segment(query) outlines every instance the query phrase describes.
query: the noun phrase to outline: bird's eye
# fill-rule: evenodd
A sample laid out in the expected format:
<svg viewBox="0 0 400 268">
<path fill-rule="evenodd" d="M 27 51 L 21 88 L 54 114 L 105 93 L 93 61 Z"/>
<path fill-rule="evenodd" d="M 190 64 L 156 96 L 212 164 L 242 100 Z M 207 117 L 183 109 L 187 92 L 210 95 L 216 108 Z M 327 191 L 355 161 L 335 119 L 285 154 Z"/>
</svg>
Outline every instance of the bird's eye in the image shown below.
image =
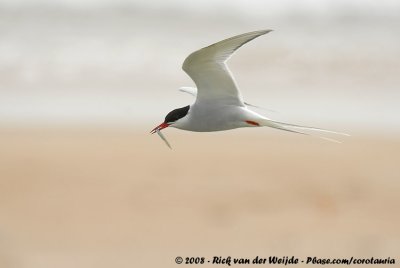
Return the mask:
<svg viewBox="0 0 400 268">
<path fill-rule="evenodd" d="M 174 110 L 167 114 L 167 115 L 165 118 L 165 122 L 169 124 L 172 123 L 174 123 L 181 118 L 187 115 L 187 114 L 189 110 L 190 106 L 186 106 L 186 107 L 179 108 Z"/>
</svg>

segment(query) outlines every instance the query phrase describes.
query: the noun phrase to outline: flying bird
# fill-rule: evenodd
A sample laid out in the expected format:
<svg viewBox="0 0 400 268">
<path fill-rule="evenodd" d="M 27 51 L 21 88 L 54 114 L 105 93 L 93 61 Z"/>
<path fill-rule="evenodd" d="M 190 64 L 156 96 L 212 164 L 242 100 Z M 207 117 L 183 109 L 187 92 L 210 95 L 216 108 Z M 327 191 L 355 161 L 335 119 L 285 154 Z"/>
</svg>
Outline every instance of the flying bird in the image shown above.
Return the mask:
<svg viewBox="0 0 400 268">
<path fill-rule="evenodd" d="M 308 135 L 311 135 L 297 129 L 306 129 L 345 135 L 345 134 L 318 128 L 285 123 L 272 120 L 249 109 L 254 106 L 244 102 L 243 98 L 233 76 L 226 63 L 236 50 L 245 44 L 258 37 L 273 31 L 271 30 L 260 30 L 239 35 L 226 39 L 191 53 L 184 61 L 182 68 L 191 78 L 194 82 L 197 88 L 189 87 L 182 87 L 180 90 L 195 96 L 196 100 L 193 104 L 173 110 L 166 115 L 164 122 L 154 128 L 151 132 L 152 134 L 157 133 L 171 149 L 171 146 L 161 132 L 161 130 L 170 127 L 174 127 L 183 130 L 199 132 L 204 132 L 221 131 L 245 127 L 269 127 L 291 132 Z M 318 136 L 321 138 L 333 141 L 332 139 Z"/>
</svg>

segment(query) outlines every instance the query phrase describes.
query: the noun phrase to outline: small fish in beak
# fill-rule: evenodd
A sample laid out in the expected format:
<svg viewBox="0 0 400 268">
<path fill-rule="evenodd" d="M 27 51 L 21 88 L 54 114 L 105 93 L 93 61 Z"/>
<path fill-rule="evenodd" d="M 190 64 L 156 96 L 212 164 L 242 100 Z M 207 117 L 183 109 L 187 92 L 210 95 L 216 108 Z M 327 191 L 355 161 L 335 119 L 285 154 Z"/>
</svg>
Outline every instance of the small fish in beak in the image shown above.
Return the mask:
<svg viewBox="0 0 400 268">
<path fill-rule="evenodd" d="M 164 122 L 164 123 L 161 124 L 153 129 L 150 133 L 152 134 L 157 133 L 160 137 L 171 150 L 172 148 L 171 146 L 165 137 L 161 132 L 161 130 L 168 127 L 169 125 L 169 124 Z"/>
</svg>

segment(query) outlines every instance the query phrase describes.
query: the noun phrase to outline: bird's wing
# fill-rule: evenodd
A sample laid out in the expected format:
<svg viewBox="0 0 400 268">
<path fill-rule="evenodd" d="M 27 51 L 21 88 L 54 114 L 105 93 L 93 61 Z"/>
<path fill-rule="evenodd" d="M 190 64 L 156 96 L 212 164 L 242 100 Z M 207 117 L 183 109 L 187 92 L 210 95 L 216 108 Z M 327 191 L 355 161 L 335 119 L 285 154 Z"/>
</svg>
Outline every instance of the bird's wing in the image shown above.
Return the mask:
<svg viewBox="0 0 400 268">
<path fill-rule="evenodd" d="M 180 86 L 179 91 L 184 92 L 196 97 L 197 93 L 197 88 L 193 87 L 181 87 Z"/>
<path fill-rule="evenodd" d="M 195 97 L 197 96 L 197 88 L 195 87 L 180 87 L 179 90 L 180 91 L 191 95 Z M 262 107 L 248 103 L 249 102 L 243 102 L 246 106 L 253 107 L 258 109 L 265 110 L 271 112 L 277 112 L 273 110 L 263 107 Z"/>
<path fill-rule="evenodd" d="M 227 60 L 231 57 L 234 52 L 243 45 L 259 36 L 264 35 L 272 30 L 262 30 L 260 31 L 251 32 L 229 38 L 194 52 L 187 57 L 184 62 L 182 68 L 192 79 L 195 83 L 198 89 L 196 103 L 217 101 L 224 104 L 244 106 L 243 99 L 232 75 L 226 64 Z"/>
</svg>

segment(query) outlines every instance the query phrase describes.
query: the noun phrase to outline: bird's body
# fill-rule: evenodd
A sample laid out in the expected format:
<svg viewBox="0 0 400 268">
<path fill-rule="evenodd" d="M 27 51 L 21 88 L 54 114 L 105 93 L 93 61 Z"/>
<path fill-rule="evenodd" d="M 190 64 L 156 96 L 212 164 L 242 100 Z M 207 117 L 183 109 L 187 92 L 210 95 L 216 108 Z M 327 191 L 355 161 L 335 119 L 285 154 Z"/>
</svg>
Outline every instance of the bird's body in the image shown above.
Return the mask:
<svg viewBox="0 0 400 268">
<path fill-rule="evenodd" d="M 228 130 L 243 127 L 254 127 L 258 125 L 255 123 L 247 123 L 250 122 L 257 122 L 258 124 L 267 119 L 243 106 L 219 104 L 207 103 L 201 105 L 194 103 L 190 108 L 188 114 L 183 118 L 174 124 L 174 127 L 184 130 L 200 132 L 207 132 Z"/>
<path fill-rule="evenodd" d="M 259 127 L 266 126 L 297 133 L 306 134 L 286 127 L 326 131 L 321 129 L 290 124 L 274 121 L 263 116 L 249 109 L 250 105 L 244 102 L 242 96 L 234 79 L 226 63 L 235 51 L 243 45 L 259 36 L 264 35 L 272 30 L 263 30 L 243 34 L 229 38 L 194 52 L 187 57 L 184 62 L 182 68 L 192 79 L 195 83 L 197 88 L 184 87 L 180 90 L 196 96 L 196 100 L 193 104 L 171 111 L 165 118 L 164 122 L 152 130 L 152 134 L 156 132 L 168 143 L 160 131 L 169 126 L 188 131 L 205 132 L 220 131 L 246 127 Z"/>
</svg>

